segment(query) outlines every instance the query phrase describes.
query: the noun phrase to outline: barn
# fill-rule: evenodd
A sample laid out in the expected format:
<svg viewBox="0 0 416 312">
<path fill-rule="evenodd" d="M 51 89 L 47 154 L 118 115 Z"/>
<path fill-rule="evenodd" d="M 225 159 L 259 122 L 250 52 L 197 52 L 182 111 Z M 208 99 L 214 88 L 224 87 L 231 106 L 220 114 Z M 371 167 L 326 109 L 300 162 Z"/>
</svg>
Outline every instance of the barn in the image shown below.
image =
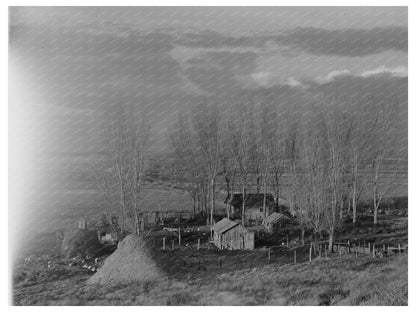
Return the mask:
<svg viewBox="0 0 416 312">
<path fill-rule="evenodd" d="M 274 212 L 266 218 L 263 222 L 263 224 L 266 230 L 270 232 L 273 232 L 274 229 L 281 224 L 286 221 L 290 221 L 290 218 L 285 215 L 280 213 Z"/>
<path fill-rule="evenodd" d="M 213 225 L 211 229 L 213 232 L 214 241 L 214 245 L 220 249 L 239 250 L 254 250 L 254 233 L 242 225 L 228 219 L 229 218 L 225 218 Z"/>
<path fill-rule="evenodd" d="M 260 193 L 259 194 L 247 194 L 245 202 L 245 218 L 249 225 L 257 225 L 261 223 L 264 218 L 263 204 L 264 198 L 264 194 Z M 232 218 L 241 218 L 242 211 L 243 197 L 241 193 L 237 193 L 233 195 L 231 200 L 232 214 L 231 212 Z M 266 207 L 267 211 L 271 211 L 274 209 L 275 203 L 274 197 L 270 194 L 266 194 Z"/>
</svg>

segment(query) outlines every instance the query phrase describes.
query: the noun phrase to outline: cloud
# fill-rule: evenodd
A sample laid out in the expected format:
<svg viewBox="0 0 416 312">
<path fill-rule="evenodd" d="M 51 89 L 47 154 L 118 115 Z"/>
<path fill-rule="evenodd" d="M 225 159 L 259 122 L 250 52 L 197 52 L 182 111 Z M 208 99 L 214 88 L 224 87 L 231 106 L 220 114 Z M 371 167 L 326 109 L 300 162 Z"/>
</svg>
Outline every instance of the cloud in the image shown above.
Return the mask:
<svg viewBox="0 0 416 312">
<path fill-rule="evenodd" d="M 382 28 L 362 29 L 350 29 L 328 30 L 320 28 L 296 28 L 288 31 L 276 37 L 277 42 L 287 45 L 295 47 L 309 54 L 322 55 L 339 55 L 344 56 L 357 57 L 375 54 L 388 50 L 395 50 L 407 52 L 408 44 L 408 32 L 407 28 L 401 27 L 386 27 Z"/>
<path fill-rule="evenodd" d="M 385 74 L 390 74 L 391 76 L 398 77 L 407 77 L 408 75 L 408 68 L 404 66 L 399 66 L 391 68 L 383 66 L 382 66 L 373 70 L 365 71 L 359 75 L 363 77 L 368 77 L 376 75 Z"/>
<path fill-rule="evenodd" d="M 319 83 L 315 80 L 311 80 L 308 84 L 309 86 L 308 91 L 315 94 L 323 94 L 348 99 L 365 94 L 370 94 L 382 99 L 385 99 L 393 97 L 397 97 L 402 102 L 407 102 L 407 77 L 394 76 L 387 72 L 374 75 L 363 76 L 359 74 L 353 75 L 340 75 L 325 83 Z"/>
<path fill-rule="evenodd" d="M 358 77 L 367 78 L 379 75 L 395 77 L 403 78 L 408 76 L 408 71 L 407 67 L 403 66 L 391 67 L 381 66 L 371 70 L 367 70 L 360 73 L 354 73 L 347 69 L 337 70 L 331 72 L 327 75 L 319 76 L 314 79 L 314 82 L 321 84 L 326 84 L 331 82 L 335 80 L 347 77 L 355 77 L 360 78 Z"/>
<path fill-rule="evenodd" d="M 242 87 L 239 77 L 252 74 L 256 67 L 256 62 L 257 54 L 252 52 L 243 52 L 243 53 L 224 51 L 212 52 L 202 53 L 188 60 L 184 65 L 185 69 L 184 72 L 187 79 L 192 83 L 202 90 L 215 94 L 222 93 L 229 93 L 227 94 L 238 92 Z"/>
<path fill-rule="evenodd" d="M 328 75 L 320 76 L 316 77 L 315 80 L 317 82 L 323 84 L 323 83 L 327 83 L 341 76 L 349 75 L 353 75 L 352 74 L 348 69 L 341 69 L 343 70 L 338 70 L 330 72 Z"/>
<path fill-rule="evenodd" d="M 239 77 L 239 79 L 242 83 L 246 89 L 267 88 L 275 86 L 287 86 L 295 88 L 295 87 L 302 88 L 307 87 L 303 83 L 294 77 L 284 78 L 278 75 L 268 72 L 262 71 L 260 72 L 255 72 L 249 75 Z"/>
<path fill-rule="evenodd" d="M 380 27 L 368 29 L 356 29 L 346 28 L 333 30 L 329 30 L 322 28 L 302 27 L 298 27 L 278 33 L 264 35 L 260 34 L 245 36 L 234 36 L 221 34 L 213 31 L 209 31 L 181 34 L 175 37 L 174 44 L 196 48 L 234 48 L 238 47 L 243 48 L 263 49 L 261 53 L 276 52 L 282 52 L 282 49 L 286 49 L 284 53 L 291 55 L 296 55 L 293 51 L 287 48 L 293 48 L 310 54 L 319 55 L 333 55 L 355 57 L 367 56 L 377 54 L 389 50 L 394 50 L 407 52 L 408 44 L 408 31 L 406 27 Z"/>
<path fill-rule="evenodd" d="M 213 31 L 206 30 L 204 31 L 190 33 L 190 32 L 178 34 L 174 40 L 174 43 L 183 46 L 187 47 L 200 48 L 223 48 L 246 47 L 259 47 L 264 45 L 269 40 L 274 38 L 270 35 L 264 36 L 265 35 L 247 36 L 234 36 L 223 34 Z"/>
</svg>

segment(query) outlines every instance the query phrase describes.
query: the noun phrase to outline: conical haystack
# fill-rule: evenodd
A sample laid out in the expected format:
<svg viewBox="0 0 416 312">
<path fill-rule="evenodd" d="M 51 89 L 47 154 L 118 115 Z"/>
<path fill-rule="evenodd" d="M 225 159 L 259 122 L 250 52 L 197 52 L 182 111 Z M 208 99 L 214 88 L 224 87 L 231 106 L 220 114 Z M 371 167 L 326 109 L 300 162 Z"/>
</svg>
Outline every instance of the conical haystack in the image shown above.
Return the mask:
<svg viewBox="0 0 416 312">
<path fill-rule="evenodd" d="M 154 281 L 162 279 L 163 274 L 158 269 L 147 252 L 143 242 L 141 240 L 137 235 L 129 235 L 120 243 L 116 251 L 106 259 L 103 266 L 88 281 L 89 283 L 108 284 L 137 282 L 138 281 Z"/>
</svg>

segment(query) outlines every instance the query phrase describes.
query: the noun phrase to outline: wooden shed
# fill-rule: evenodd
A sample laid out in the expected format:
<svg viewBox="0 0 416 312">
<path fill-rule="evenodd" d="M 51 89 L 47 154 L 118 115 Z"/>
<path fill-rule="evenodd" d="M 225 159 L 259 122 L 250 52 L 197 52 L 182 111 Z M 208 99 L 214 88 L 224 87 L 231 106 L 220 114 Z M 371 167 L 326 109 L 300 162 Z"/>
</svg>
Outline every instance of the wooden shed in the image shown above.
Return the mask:
<svg viewBox="0 0 416 312">
<path fill-rule="evenodd" d="M 228 219 L 229 218 L 225 218 L 215 224 L 211 229 L 213 231 L 214 243 L 219 249 L 240 250 L 254 250 L 254 233 L 242 225 Z"/>
<path fill-rule="evenodd" d="M 285 215 L 280 213 L 274 212 L 265 219 L 263 223 L 264 226 L 267 231 L 272 232 L 275 228 L 277 226 L 286 221 L 291 221 L 291 219 Z"/>
</svg>

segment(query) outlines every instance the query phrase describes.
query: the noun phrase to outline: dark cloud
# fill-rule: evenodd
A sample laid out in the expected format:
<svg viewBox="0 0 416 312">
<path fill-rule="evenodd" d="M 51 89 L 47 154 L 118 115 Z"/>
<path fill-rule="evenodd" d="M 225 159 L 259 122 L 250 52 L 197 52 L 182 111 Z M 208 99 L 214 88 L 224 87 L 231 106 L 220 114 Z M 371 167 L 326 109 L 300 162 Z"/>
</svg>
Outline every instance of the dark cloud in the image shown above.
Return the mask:
<svg viewBox="0 0 416 312">
<path fill-rule="evenodd" d="M 339 97 L 352 98 L 366 94 L 370 94 L 382 98 L 398 98 L 403 103 L 407 103 L 407 97 L 408 77 L 396 77 L 390 73 L 381 73 L 379 74 L 365 77 L 361 76 L 347 75 L 338 76 L 327 83 L 322 84 L 314 82 L 309 82 L 309 92 Z"/>
<path fill-rule="evenodd" d="M 81 26 L 67 27 L 59 26 L 55 28 L 32 24 L 30 25 L 15 25 L 10 29 L 11 37 L 10 50 L 29 74 L 37 79 L 34 86 L 38 95 L 44 100 L 55 105 L 78 106 L 98 105 L 108 98 L 129 99 L 136 100 L 141 97 L 159 96 L 164 93 L 173 93 L 184 88 L 180 64 L 169 54 L 173 47 L 171 35 L 157 31 L 146 33 L 142 33 L 129 29 L 111 28 L 107 29 Z"/>
<path fill-rule="evenodd" d="M 238 79 L 238 75 L 246 75 L 251 73 L 255 70 L 256 66 L 255 62 L 258 54 L 251 52 L 242 52 L 244 53 L 221 51 L 223 52 L 210 52 L 204 53 L 189 60 L 186 65 L 185 74 L 189 80 L 201 89 L 213 93 L 233 93 L 237 92 L 241 89 L 241 85 Z"/>
<path fill-rule="evenodd" d="M 291 29 L 279 34 L 271 35 L 230 36 L 211 31 L 184 34 L 175 39 L 175 44 L 191 47 L 210 48 L 254 47 L 259 48 L 265 47 L 267 42 L 274 42 L 283 46 L 288 46 L 310 54 L 321 55 L 332 55 L 357 57 L 375 54 L 388 50 L 395 50 L 407 52 L 408 44 L 408 30 L 404 27 L 379 27 L 370 29 L 347 29 L 329 30 L 321 28 L 297 28 Z"/>
<path fill-rule="evenodd" d="M 286 32 L 276 37 L 276 41 L 279 43 L 292 46 L 311 54 L 322 55 L 335 55 L 356 57 L 357 56 L 363 56 L 375 54 L 388 50 L 395 50 L 407 52 L 408 42 L 408 32 L 407 28 L 399 27 L 390 27 L 386 28 L 356 29 L 327 30 L 319 28 L 297 28 Z"/>
<path fill-rule="evenodd" d="M 179 45 L 188 47 L 203 48 L 222 48 L 227 47 L 231 48 L 236 47 L 257 47 L 262 46 L 269 40 L 273 38 L 273 36 L 234 36 L 226 35 L 213 31 L 201 31 L 203 32 L 190 33 L 186 33 L 182 34 L 176 38 L 174 42 Z"/>
<path fill-rule="evenodd" d="M 94 28 L 87 26 L 75 26 L 69 27 L 65 26 L 49 27 L 43 25 L 29 24 L 18 24 L 10 27 L 10 36 L 11 48 L 17 47 L 21 49 L 29 49 L 30 54 L 40 49 L 43 53 L 56 56 L 59 55 L 67 55 L 72 57 L 83 56 L 94 56 L 99 57 L 103 55 L 120 53 L 124 55 L 139 54 L 166 53 L 173 49 L 172 38 L 169 34 L 155 31 L 148 33 L 141 33 L 133 30 L 123 29 L 117 27 L 107 32 L 102 30 L 98 27 Z"/>
</svg>

